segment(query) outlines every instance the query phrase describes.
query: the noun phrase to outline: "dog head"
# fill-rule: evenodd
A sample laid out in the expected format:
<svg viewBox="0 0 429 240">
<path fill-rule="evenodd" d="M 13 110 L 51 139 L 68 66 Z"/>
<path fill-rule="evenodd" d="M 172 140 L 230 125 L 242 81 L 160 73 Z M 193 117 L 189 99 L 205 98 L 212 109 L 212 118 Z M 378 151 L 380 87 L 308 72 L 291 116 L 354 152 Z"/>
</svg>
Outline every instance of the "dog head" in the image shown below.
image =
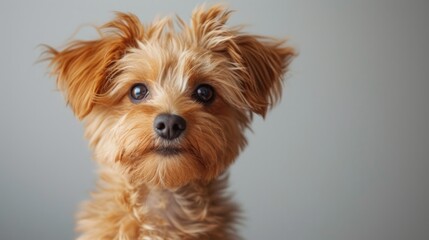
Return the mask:
<svg viewBox="0 0 429 240">
<path fill-rule="evenodd" d="M 193 181 L 209 181 L 224 171 L 234 160 L 247 143 L 243 132 L 249 127 L 253 114 L 264 116 L 281 95 L 283 74 L 295 53 L 291 47 L 285 46 L 284 41 L 242 33 L 239 28 L 225 26 L 231 12 L 220 6 L 215 6 L 208 9 L 196 8 L 189 25 L 179 18 L 175 22 L 170 18 L 165 18 L 145 26 L 132 14 L 117 13 L 117 17 L 100 28 L 100 38 L 92 41 L 73 41 L 64 49 L 59 51 L 52 48 L 47 49 L 53 75 L 57 75 L 57 84 L 77 117 L 84 120 L 86 135 L 94 152 L 96 161 L 118 167 L 132 183 L 142 183 L 165 188 L 176 188 Z"/>
</svg>

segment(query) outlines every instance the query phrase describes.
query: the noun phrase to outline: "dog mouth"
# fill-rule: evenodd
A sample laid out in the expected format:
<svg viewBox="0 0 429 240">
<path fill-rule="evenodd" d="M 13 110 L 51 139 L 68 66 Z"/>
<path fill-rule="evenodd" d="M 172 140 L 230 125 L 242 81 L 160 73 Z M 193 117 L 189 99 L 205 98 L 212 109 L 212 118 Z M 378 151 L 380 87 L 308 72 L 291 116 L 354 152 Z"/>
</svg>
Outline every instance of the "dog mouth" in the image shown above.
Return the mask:
<svg viewBox="0 0 429 240">
<path fill-rule="evenodd" d="M 159 147 L 154 149 L 154 151 L 158 154 L 164 156 L 170 156 L 182 154 L 183 150 L 182 148 L 174 147 Z"/>
</svg>

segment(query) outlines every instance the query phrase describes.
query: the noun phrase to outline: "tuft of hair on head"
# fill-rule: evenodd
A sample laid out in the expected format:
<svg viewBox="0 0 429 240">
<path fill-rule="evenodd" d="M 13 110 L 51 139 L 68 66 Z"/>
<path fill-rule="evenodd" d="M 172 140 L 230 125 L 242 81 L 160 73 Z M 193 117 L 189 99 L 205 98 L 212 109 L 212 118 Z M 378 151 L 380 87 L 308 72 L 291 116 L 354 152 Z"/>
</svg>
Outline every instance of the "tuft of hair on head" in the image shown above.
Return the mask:
<svg viewBox="0 0 429 240">
<path fill-rule="evenodd" d="M 95 40 L 86 41 L 76 40 L 71 42 L 62 50 L 58 50 L 45 44 L 44 60 L 49 61 L 49 65 L 52 69 L 51 74 L 57 77 L 57 87 L 64 92 L 65 98 L 75 114 L 79 119 L 83 119 L 93 108 L 97 95 L 101 95 L 106 88 L 107 81 L 113 72 L 110 68 L 113 64 L 125 54 L 128 48 L 137 47 L 137 39 L 143 39 L 144 29 L 138 18 L 134 14 L 116 13 L 116 18 L 97 29 L 100 34 L 100 38 Z"/>
</svg>

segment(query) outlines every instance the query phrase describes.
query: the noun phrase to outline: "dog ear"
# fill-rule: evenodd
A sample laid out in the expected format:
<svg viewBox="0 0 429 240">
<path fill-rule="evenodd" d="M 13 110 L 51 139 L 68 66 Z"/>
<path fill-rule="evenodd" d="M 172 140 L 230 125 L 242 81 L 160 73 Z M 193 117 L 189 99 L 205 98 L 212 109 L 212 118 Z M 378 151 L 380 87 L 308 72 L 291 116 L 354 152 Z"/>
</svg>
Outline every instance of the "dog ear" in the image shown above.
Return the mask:
<svg viewBox="0 0 429 240">
<path fill-rule="evenodd" d="M 273 39 L 249 35 L 239 35 L 234 38 L 234 44 L 238 47 L 229 48 L 229 55 L 243 68 L 239 69 L 242 79 L 243 94 L 251 111 L 264 117 L 269 109 L 278 101 L 281 96 L 282 90 L 282 80 L 290 62 L 295 53 L 294 49 L 290 47 L 284 46 L 284 41 Z"/>
<path fill-rule="evenodd" d="M 111 67 L 116 60 L 120 59 L 129 47 L 135 47 L 137 44 L 136 39 L 142 39 L 143 35 L 143 27 L 137 17 L 131 14 L 117 13 L 116 18 L 99 28 L 100 38 L 92 41 L 73 41 L 68 44 L 65 49 L 59 51 L 51 47 L 47 46 L 46 55 L 52 69 L 52 75 L 57 76 L 57 86 L 63 92 L 68 103 L 78 118 L 82 119 L 91 111 L 94 106 L 97 95 L 102 94 L 107 87 L 109 77 L 111 77 L 112 71 Z"/>
<path fill-rule="evenodd" d="M 285 41 L 264 37 L 245 34 L 240 31 L 240 27 L 228 27 L 225 25 L 231 15 L 231 11 L 226 10 L 222 5 L 216 5 L 206 10 L 201 7 L 195 10 L 192 17 L 192 27 L 193 35 L 199 45 L 216 53 L 226 55 L 231 63 L 232 68 L 240 78 L 242 89 L 242 96 L 244 103 L 249 110 L 264 117 L 266 113 L 278 100 L 281 96 L 282 88 L 282 79 L 292 58 L 296 55 L 294 49 L 284 45 Z"/>
</svg>

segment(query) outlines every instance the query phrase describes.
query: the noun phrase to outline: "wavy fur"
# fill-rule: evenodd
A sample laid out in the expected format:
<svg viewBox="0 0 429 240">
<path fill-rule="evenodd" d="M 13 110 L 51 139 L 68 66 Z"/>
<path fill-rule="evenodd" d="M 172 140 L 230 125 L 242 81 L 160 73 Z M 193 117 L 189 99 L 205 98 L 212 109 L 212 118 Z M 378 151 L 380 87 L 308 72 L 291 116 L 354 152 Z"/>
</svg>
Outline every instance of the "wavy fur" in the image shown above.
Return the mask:
<svg viewBox="0 0 429 240">
<path fill-rule="evenodd" d="M 244 131 L 249 127 L 254 113 L 264 116 L 281 96 L 282 78 L 295 52 L 281 40 L 242 33 L 239 27 L 228 27 L 226 23 L 232 12 L 221 6 L 215 6 L 207 9 L 200 7 L 194 11 L 189 26 L 181 19 L 164 18 L 144 26 L 135 15 L 127 13 L 116 13 L 116 18 L 99 28 L 100 38 L 90 41 L 72 41 L 61 51 L 48 46 L 46 51 L 52 72 L 57 78 L 57 84 L 76 116 L 85 122 L 85 135 L 100 167 L 98 188 L 92 195 L 92 199 L 84 204 L 78 218 L 79 240 L 112 239 L 130 240 L 137 239 L 239 239 L 235 229 L 239 214 L 238 208 L 225 193 L 227 182 L 225 171 L 246 145 Z M 169 113 L 182 116 L 189 126 L 181 137 L 172 141 L 161 140 L 153 130 L 153 122 L 158 114 Z M 209 105 L 201 104 L 192 98 L 195 88 L 201 84 L 209 84 L 215 89 L 216 99 Z M 128 96 L 131 87 L 138 82 L 148 86 L 149 93 L 146 99 L 138 104 L 133 103 Z M 183 152 L 170 156 L 160 155 L 154 150 L 162 146 L 179 147 Z"/>
</svg>

